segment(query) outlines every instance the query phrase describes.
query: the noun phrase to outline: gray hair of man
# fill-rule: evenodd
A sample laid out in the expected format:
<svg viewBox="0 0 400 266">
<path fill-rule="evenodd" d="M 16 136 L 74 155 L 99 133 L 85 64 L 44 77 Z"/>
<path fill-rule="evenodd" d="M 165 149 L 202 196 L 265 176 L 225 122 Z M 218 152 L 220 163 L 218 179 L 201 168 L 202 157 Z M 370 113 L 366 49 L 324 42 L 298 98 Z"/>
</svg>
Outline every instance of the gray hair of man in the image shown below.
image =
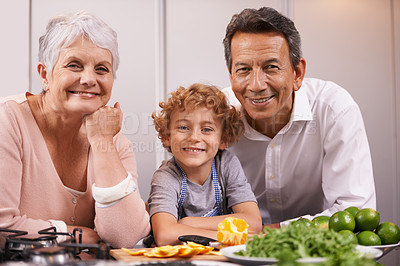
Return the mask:
<svg viewBox="0 0 400 266">
<path fill-rule="evenodd" d="M 259 9 L 245 9 L 241 12 L 233 16 L 226 29 L 226 34 L 223 41 L 225 54 L 226 63 L 230 73 L 231 73 L 232 64 L 231 41 L 236 32 L 251 33 L 258 33 L 275 32 L 283 34 L 289 46 L 289 54 L 292 66 L 294 69 L 298 64 L 302 56 L 300 35 L 293 22 L 288 18 L 284 16 L 274 9 L 269 7 L 263 7 Z"/>
<path fill-rule="evenodd" d="M 112 55 L 113 60 L 113 64 L 112 68 L 114 79 L 116 78 L 116 72 L 118 68 L 119 62 L 117 35 L 115 31 L 102 20 L 93 14 L 84 11 L 80 11 L 71 15 L 58 15 L 51 18 L 46 28 L 46 33 L 39 38 L 39 51 L 38 58 L 46 67 L 50 74 L 58 59 L 61 49 L 69 45 L 78 37 L 86 37 L 97 46 L 109 50 Z"/>
</svg>

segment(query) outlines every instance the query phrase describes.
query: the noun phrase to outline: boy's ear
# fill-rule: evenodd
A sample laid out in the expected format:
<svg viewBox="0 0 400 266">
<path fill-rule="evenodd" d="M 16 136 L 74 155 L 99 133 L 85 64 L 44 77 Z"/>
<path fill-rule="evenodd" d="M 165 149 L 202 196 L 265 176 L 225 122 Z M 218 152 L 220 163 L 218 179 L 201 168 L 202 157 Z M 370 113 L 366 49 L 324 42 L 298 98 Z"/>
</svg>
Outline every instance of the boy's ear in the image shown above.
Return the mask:
<svg viewBox="0 0 400 266">
<path fill-rule="evenodd" d="M 162 140 L 161 140 L 164 145 L 164 146 L 169 147 L 170 147 L 170 143 L 169 138 L 162 138 Z"/>
<path fill-rule="evenodd" d="M 222 142 L 219 146 L 219 150 L 223 150 L 227 148 L 229 146 L 227 144 L 223 143 Z"/>
</svg>

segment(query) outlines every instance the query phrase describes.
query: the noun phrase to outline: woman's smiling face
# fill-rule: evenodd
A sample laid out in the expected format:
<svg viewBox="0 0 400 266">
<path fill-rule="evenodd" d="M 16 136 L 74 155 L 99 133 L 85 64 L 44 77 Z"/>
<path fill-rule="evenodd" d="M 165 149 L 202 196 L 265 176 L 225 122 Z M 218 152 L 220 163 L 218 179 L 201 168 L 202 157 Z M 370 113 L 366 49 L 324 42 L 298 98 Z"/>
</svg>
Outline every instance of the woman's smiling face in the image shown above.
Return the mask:
<svg viewBox="0 0 400 266">
<path fill-rule="evenodd" d="M 57 112 L 88 114 L 92 113 L 101 107 L 106 105 L 110 98 L 113 84 L 112 59 L 111 53 L 107 50 L 94 45 L 91 41 L 86 38 L 78 37 L 68 46 L 61 49 L 59 57 L 53 69 L 52 73 L 46 73 L 44 81 L 43 79 L 46 100 L 51 102 L 52 108 Z"/>
</svg>

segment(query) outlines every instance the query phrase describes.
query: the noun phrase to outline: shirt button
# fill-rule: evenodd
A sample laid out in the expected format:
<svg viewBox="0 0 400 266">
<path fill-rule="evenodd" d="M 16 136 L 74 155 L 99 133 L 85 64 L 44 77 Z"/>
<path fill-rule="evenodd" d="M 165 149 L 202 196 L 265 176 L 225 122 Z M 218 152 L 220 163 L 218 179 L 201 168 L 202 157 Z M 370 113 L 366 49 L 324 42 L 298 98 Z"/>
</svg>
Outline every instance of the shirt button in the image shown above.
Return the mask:
<svg viewBox="0 0 400 266">
<path fill-rule="evenodd" d="M 270 144 L 271 148 L 275 148 L 275 144 L 271 144 L 271 146 Z"/>
<path fill-rule="evenodd" d="M 72 201 L 73 204 L 76 204 L 77 203 L 77 199 L 75 198 L 73 198 Z"/>
<path fill-rule="evenodd" d="M 276 177 L 274 175 L 269 175 L 271 176 L 268 178 L 273 179 Z"/>
<path fill-rule="evenodd" d="M 75 217 L 70 217 L 70 221 L 73 222 L 75 221 Z"/>
</svg>

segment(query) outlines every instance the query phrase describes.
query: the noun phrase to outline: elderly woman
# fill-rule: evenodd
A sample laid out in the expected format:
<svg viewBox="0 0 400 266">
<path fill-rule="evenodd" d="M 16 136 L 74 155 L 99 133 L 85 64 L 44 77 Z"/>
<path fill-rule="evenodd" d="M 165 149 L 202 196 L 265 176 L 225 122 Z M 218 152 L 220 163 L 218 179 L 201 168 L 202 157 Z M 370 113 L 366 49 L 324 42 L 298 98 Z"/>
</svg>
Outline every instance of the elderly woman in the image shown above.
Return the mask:
<svg viewBox="0 0 400 266">
<path fill-rule="evenodd" d="M 94 243 L 100 238 L 108 242 L 114 247 L 131 247 L 150 232 L 149 217 L 138 189 L 136 162 L 129 140 L 121 133 L 122 113 L 118 102 L 112 107 L 106 106 L 109 100 L 119 61 L 116 34 L 111 28 L 98 18 L 88 13 L 80 12 L 70 16 L 57 16 L 49 22 L 46 32 L 40 39 L 38 71 L 43 89 L 40 95 L 27 94 L 3 98 L 0 107 L 0 228 L 23 230 L 33 233 L 54 225 L 59 232 L 71 232 L 75 228 L 82 228 L 83 243 Z"/>
</svg>

